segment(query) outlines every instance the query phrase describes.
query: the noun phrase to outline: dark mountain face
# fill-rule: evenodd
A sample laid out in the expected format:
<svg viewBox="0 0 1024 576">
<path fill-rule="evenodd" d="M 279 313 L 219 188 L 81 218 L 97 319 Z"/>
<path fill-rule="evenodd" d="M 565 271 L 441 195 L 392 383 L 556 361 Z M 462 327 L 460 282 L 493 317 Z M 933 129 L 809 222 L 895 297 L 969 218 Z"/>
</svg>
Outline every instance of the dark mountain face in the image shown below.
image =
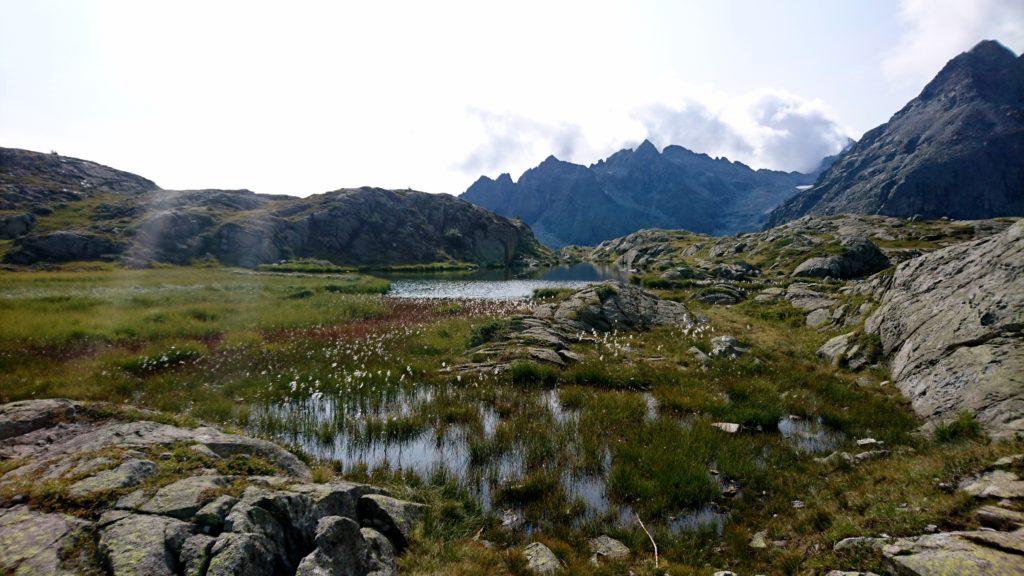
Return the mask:
<svg viewBox="0 0 1024 576">
<path fill-rule="evenodd" d="M 822 175 L 814 187 L 795 196 L 774 211 L 768 221 L 769 227 L 808 214 L 860 213 L 907 217 L 917 214 L 927 218 L 975 219 L 1024 214 L 1024 60 L 995 41 L 986 41 L 949 61 L 924 90 L 886 123 L 870 131 Z"/>
<path fill-rule="evenodd" d="M 0 149 L 0 200 L 5 214 L 0 214 L 0 229 L 15 240 L 6 249 L 4 261 L 15 264 L 120 258 L 137 264 L 152 261 L 186 264 L 196 260 L 214 258 L 225 264 L 249 267 L 295 258 L 317 258 L 340 264 L 374 266 L 458 261 L 497 267 L 550 256 L 523 223 L 506 219 L 453 196 L 372 188 L 344 189 L 304 198 L 255 194 L 247 190 L 209 190 L 177 191 L 161 190 L 150 180 L 81 160 L 20 150 Z"/>
<path fill-rule="evenodd" d="M 712 234 L 728 234 L 758 229 L 767 212 L 797 192 L 797 186 L 812 184 L 814 175 L 752 169 L 742 164 L 695 153 L 678 146 L 668 146 L 660 153 L 650 142 L 646 141 L 634 150 L 623 150 L 589 167 L 564 162 L 551 157 L 523 174 L 515 183 L 507 173 L 494 180 L 483 176 L 460 197 L 505 216 L 521 218 L 532 227 L 538 238 L 548 246 L 558 247 L 570 244 L 592 245 L 645 228 L 679 228 Z"/>
</svg>

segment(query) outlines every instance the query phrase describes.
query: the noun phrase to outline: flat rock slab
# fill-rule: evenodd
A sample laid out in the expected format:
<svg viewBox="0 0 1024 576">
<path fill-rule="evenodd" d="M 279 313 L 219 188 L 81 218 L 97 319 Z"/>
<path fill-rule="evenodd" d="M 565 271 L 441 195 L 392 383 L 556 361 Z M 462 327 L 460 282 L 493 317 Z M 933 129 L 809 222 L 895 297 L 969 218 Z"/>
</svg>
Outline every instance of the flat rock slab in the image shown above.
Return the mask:
<svg viewBox="0 0 1024 576">
<path fill-rule="evenodd" d="M 74 534 L 81 529 L 88 527 L 90 523 L 67 515 L 41 512 L 31 510 L 26 506 L 18 506 L 8 509 L 0 509 L 0 573 L 21 576 L 30 576 L 46 574 L 71 574 L 61 566 L 61 551 L 71 543 Z"/>
<path fill-rule="evenodd" d="M 1011 533 L 985 532 L 958 532 L 927 535 L 909 539 L 900 539 L 883 547 L 883 553 L 897 574 L 912 576 L 987 575 L 1010 576 L 1024 575 L 1024 557 L 1022 553 L 1022 532 Z"/>
<path fill-rule="evenodd" d="M 1002 233 L 979 240 L 954 245 L 901 263 L 887 282 L 879 308 L 865 320 L 865 331 L 879 336 L 884 354 L 890 361 L 894 382 L 910 400 L 915 411 L 934 425 L 954 419 L 962 412 L 972 413 L 990 436 L 1009 439 L 1024 431 L 1024 333 L 1020 328 L 1024 310 L 1024 220 L 1020 220 Z"/>
<path fill-rule="evenodd" d="M 191 519 L 203 505 L 212 500 L 213 493 L 223 488 L 229 484 L 229 479 L 222 476 L 196 476 L 180 480 L 159 489 L 154 496 L 139 507 L 141 511 L 153 514 L 169 516 L 180 519 Z"/>
<path fill-rule="evenodd" d="M 992 528 L 996 530 L 1013 530 L 1024 527 L 1024 512 L 1019 511 L 992 505 L 986 505 L 975 511 L 975 516 L 979 523 L 986 527 Z"/>
<path fill-rule="evenodd" d="M 960 489 L 973 496 L 980 498 L 1024 498 L 1024 482 L 1015 473 L 997 469 L 983 474 L 977 477 L 968 479 L 961 483 Z"/>
<path fill-rule="evenodd" d="M 225 433 L 211 427 L 202 427 L 191 429 L 148 421 L 120 422 L 113 421 L 93 424 L 78 433 L 63 437 L 54 442 L 39 446 L 35 442 L 21 450 L 11 446 L 5 446 L 6 450 L 24 457 L 31 457 L 33 463 L 14 472 L 21 474 L 32 475 L 46 470 L 65 461 L 67 456 L 97 451 L 112 447 L 127 449 L 138 449 L 184 443 L 201 445 L 221 457 L 243 454 L 262 457 L 293 477 L 304 480 L 310 479 L 310 472 L 307 466 L 291 453 L 269 441 L 238 435 Z M 20 406 L 21 413 L 48 413 L 52 408 L 50 401 L 28 401 L 32 403 L 41 403 L 38 407 Z M 19 437 L 7 439 L 6 444 L 18 444 Z"/>
<path fill-rule="evenodd" d="M 71 496 L 80 498 L 113 490 L 135 486 L 141 483 L 156 473 L 156 464 L 148 460 L 135 459 L 124 462 L 112 470 L 105 470 L 72 484 L 67 491 Z"/>
</svg>

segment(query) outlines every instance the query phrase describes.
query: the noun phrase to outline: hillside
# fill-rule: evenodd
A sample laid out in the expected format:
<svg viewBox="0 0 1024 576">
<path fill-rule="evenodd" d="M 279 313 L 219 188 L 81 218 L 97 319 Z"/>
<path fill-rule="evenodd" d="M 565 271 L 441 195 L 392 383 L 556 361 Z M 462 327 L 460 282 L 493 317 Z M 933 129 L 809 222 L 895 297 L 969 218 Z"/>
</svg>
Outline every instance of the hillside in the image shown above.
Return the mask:
<svg viewBox="0 0 1024 576">
<path fill-rule="evenodd" d="M 798 194 L 772 212 L 768 227 L 809 214 L 861 213 L 908 217 L 971 219 L 1024 214 L 1024 59 L 996 42 L 985 41 L 949 61 L 920 94 L 884 124 L 868 132 L 809 189 Z"/>
<path fill-rule="evenodd" d="M 504 218 L 451 196 L 373 188 L 342 189 L 305 198 L 257 194 L 247 190 L 163 190 L 147 179 L 83 160 L 21 150 L 1 149 L 0 162 L 0 236 L 7 240 L 4 261 L 14 264 L 104 259 L 119 259 L 140 266 L 152 261 L 179 264 L 214 259 L 224 264 L 248 267 L 298 258 L 314 258 L 342 265 L 373 266 L 453 262 L 492 266 L 503 266 L 548 256 L 524 224 Z"/>
</svg>

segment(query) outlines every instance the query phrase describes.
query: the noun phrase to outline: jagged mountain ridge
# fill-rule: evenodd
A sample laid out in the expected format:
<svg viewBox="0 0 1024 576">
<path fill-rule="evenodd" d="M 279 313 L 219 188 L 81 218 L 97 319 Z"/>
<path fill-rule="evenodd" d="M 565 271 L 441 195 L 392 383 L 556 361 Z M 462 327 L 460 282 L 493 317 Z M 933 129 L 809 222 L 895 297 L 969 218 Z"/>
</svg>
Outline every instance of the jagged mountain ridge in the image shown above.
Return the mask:
<svg viewBox="0 0 1024 576">
<path fill-rule="evenodd" d="M 744 164 L 693 152 L 680 146 L 669 146 L 660 152 L 647 140 L 635 149 L 624 149 L 588 167 L 559 160 L 552 155 L 539 165 L 526 171 L 515 183 L 508 173 L 494 179 L 482 176 L 460 197 L 505 216 L 520 218 L 532 227 L 539 240 L 549 246 L 558 247 L 570 244 L 592 245 L 645 228 L 681 228 L 698 232 L 721 235 L 758 229 L 767 212 L 797 192 L 797 186 L 813 184 L 814 175 L 752 169 Z"/>
<path fill-rule="evenodd" d="M 3 259 L 12 264 L 122 258 L 138 264 L 153 261 L 181 264 L 212 258 L 224 264 L 250 267 L 296 258 L 317 258 L 338 264 L 362 266 L 462 262 L 488 266 L 508 266 L 527 258 L 544 258 L 549 256 L 526 225 L 496 215 L 453 196 L 366 187 L 333 191 L 304 198 L 281 195 L 264 195 L 245 190 L 164 190 L 148 179 L 83 160 L 16 149 L 0 149 L 0 236 L 12 240 Z"/>
<path fill-rule="evenodd" d="M 1024 56 L 1019 56 L 995 41 L 985 41 L 949 61 L 921 93 L 885 123 L 868 132 L 821 176 L 815 185 L 783 203 L 768 217 L 768 228 L 807 214 L 863 213 L 907 217 L 917 214 L 925 218 L 975 219 L 1024 214 Z"/>
</svg>

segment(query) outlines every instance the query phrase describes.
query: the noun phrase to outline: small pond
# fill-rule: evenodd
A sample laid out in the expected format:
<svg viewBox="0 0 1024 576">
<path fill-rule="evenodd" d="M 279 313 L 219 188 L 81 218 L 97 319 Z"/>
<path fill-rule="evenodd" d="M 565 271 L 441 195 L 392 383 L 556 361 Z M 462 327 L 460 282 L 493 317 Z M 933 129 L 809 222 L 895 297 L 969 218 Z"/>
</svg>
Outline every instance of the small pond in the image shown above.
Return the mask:
<svg viewBox="0 0 1024 576">
<path fill-rule="evenodd" d="M 391 281 L 390 296 L 401 298 L 439 298 L 505 300 L 517 300 L 527 298 L 538 288 L 579 288 L 597 282 L 614 279 L 627 281 L 628 273 L 610 267 L 587 263 L 580 263 L 531 271 L 519 271 L 511 269 L 485 269 L 465 271 L 417 273 L 389 273 L 379 275 Z"/>
</svg>

